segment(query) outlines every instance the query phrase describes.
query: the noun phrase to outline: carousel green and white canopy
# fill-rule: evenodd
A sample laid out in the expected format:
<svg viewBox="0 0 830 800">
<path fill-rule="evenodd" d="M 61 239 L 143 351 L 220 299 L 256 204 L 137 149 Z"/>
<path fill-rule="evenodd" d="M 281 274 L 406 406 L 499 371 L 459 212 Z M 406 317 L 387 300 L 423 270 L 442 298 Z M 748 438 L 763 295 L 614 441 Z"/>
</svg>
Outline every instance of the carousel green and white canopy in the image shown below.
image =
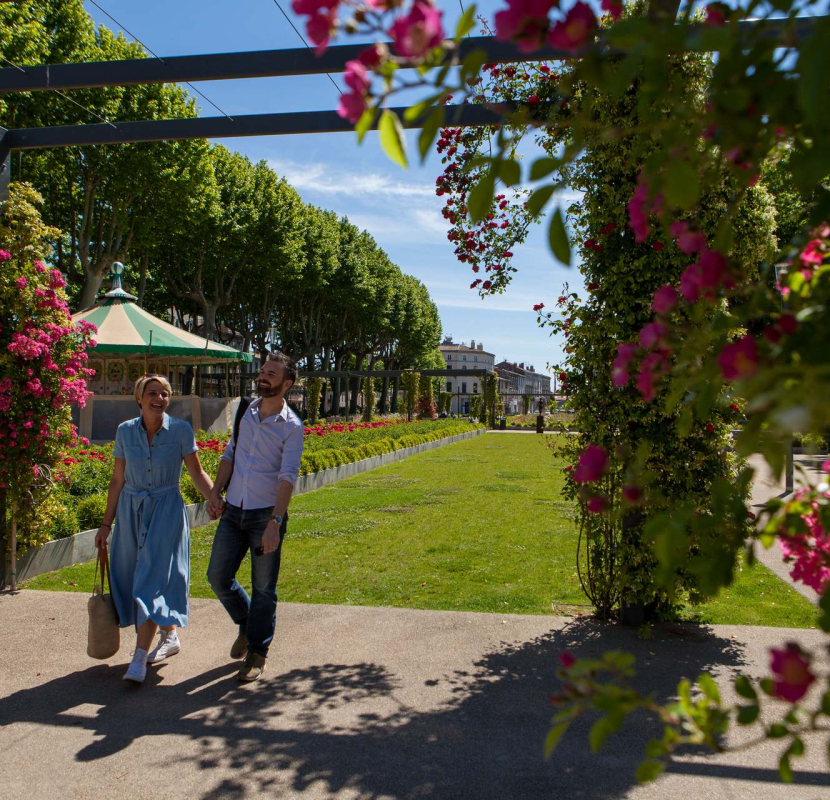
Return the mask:
<svg viewBox="0 0 830 800">
<path fill-rule="evenodd" d="M 207 363 L 252 362 L 252 356 L 236 349 L 195 335 L 174 326 L 158 318 L 136 305 L 136 298 L 122 289 L 120 276 L 123 266 L 117 262 L 113 266 L 113 276 L 112 287 L 96 305 L 72 315 L 73 322 L 85 321 L 94 324 L 99 332 L 93 337 L 97 344 L 90 356 L 97 357 L 129 358 L 139 356 L 146 358 L 160 358 L 192 363 Z"/>
</svg>

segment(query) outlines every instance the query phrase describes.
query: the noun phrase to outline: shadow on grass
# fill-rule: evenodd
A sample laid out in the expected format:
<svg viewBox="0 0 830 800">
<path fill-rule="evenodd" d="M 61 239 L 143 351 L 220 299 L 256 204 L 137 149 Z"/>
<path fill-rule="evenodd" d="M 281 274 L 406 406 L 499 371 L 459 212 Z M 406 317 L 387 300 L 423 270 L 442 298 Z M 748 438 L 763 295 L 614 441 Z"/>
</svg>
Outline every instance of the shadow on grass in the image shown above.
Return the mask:
<svg viewBox="0 0 830 800">
<path fill-rule="evenodd" d="M 151 670 L 146 685 L 138 690 L 126 690 L 120 678 L 124 667 L 96 666 L 0 699 L 0 719 L 4 725 L 16 723 L 85 728 L 101 738 L 77 751 L 76 761 L 91 762 L 127 750 L 145 736 L 169 736 L 172 744 L 164 753 L 166 766 L 195 766 L 204 772 L 203 798 L 240 797 L 259 792 L 314 789 L 327 795 L 343 790 L 364 798 L 411 798 L 429 796 L 461 798 L 534 798 L 566 796 L 573 798 L 624 797 L 632 787 L 634 771 L 648 740 L 658 729 L 645 717 L 629 720 L 596 756 L 587 752 L 588 719 L 577 722 L 548 763 L 541 751 L 551 714 L 547 698 L 557 687 L 558 656 L 565 648 L 578 657 L 591 657 L 610 649 L 625 649 L 636 653 L 639 685 L 662 701 L 672 697 L 678 681 L 712 667 L 739 669 L 744 663 L 742 646 L 698 626 L 664 625 L 653 641 L 637 641 L 632 631 L 581 618 L 561 629 L 519 644 L 502 644 L 464 670 L 418 679 L 419 685 L 402 687 L 402 680 L 379 663 L 329 663 L 270 676 L 255 684 L 240 687 L 232 677 L 236 664 L 225 665 L 175 685 L 164 685 L 164 666 Z M 758 781 L 778 781 L 773 770 L 697 764 L 682 764 L 674 771 Z M 428 712 L 412 708 L 399 699 L 431 692 L 431 687 L 443 687 L 449 699 Z M 197 754 L 176 754 L 175 736 L 199 743 Z M 98 709 L 94 716 L 74 710 L 86 703 Z"/>
</svg>

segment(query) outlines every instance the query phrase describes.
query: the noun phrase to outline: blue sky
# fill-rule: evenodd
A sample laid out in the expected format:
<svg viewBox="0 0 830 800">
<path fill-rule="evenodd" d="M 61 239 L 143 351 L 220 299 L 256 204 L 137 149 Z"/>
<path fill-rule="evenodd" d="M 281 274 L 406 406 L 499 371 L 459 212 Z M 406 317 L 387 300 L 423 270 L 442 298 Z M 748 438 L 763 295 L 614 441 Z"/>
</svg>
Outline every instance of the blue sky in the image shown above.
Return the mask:
<svg viewBox="0 0 830 800">
<path fill-rule="evenodd" d="M 542 302 L 551 308 L 564 281 L 576 287 L 583 285 L 578 270 L 555 263 L 547 248 L 545 224 L 535 226 L 526 244 L 514 250 L 518 275 L 504 295 L 482 299 L 468 287 L 473 276 L 468 267 L 456 262 L 441 213 L 442 201 L 434 195 L 434 179 L 442 170 L 438 156 L 431 154 L 424 165 L 415 162 L 406 172 L 386 159 L 373 132 L 359 146 L 353 133 L 228 139 L 221 143 L 256 160 L 264 159 L 289 180 L 307 202 L 347 215 L 353 222 L 371 233 L 402 270 L 424 281 L 439 309 L 445 334 L 452 334 L 456 342 L 474 339 L 501 359 L 531 363 L 540 371 L 561 357 L 560 344 L 537 326 L 532 304 Z M 303 45 L 272 0 L 181 0 L 162 2 L 158 0 L 97 0 L 98 4 L 159 56 L 297 47 Z M 338 92 L 325 75 L 315 76 L 197 83 L 197 87 L 228 115 L 337 108 Z M 459 1 L 438 0 L 450 25 L 460 14 Z M 92 18 L 114 29 L 119 28 L 89 1 L 85 5 Z M 477 6 L 487 17 L 502 4 L 491 1 Z M 280 0 L 282 6 L 302 32 L 305 28 L 290 10 L 290 0 Z M 197 97 L 204 117 L 219 114 L 208 103 Z M 416 153 L 415 132 L 409 132 L 411 153 Z"/>
</svg>

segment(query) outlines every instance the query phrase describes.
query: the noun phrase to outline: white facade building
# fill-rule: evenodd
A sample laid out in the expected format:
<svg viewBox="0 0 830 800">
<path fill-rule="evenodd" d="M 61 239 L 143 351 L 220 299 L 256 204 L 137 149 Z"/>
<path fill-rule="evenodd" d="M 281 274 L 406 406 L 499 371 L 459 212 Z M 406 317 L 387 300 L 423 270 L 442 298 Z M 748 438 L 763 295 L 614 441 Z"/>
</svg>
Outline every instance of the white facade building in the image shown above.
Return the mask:
<svg viewBox="0 0 830 800">
<path fill-rule="evenodd" d="M 462 343 L 454 343 L 451 337 L 447 337 L 438 348 L 444 358 L 447 369 L 462 370 L 484 369 L 490 372 L 494 370 L 495 355 L 484 350 L 483 345 L 472 340 L 469 345 Z M 481 376 L 472 375 L 468 378 L 448 375 L 442 382 L 442 391 L 450 391 L 453 395 L 451 412 L 455 414 L 466 414 L 469 410 L 470 395 L 481 394 L 483 389 Z"/>
</svg>

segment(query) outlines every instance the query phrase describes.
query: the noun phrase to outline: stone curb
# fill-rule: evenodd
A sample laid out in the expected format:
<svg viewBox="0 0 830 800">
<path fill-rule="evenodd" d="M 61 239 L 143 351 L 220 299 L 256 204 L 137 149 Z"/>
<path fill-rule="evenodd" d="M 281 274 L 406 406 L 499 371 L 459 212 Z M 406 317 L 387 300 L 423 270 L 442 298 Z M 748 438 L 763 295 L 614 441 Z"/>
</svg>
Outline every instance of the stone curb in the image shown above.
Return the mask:
<svg viewBox="0 0 830 800">
<path fill-rule="evenodd" d="M 17 579 L 18 583 L 44 573 L 54 571 L 64 567 L 93 560 L 96 555 L 94 541 L 98 529 L 92 529 L 61 539 L 48 542 L 41 547 L 29 549 L 17 563 Z M 477 436 L 486 432 L 485 428 L 464 433 L 391 452 L 298 477 L 293 494 L 302 494 L 422 452 Z M 190 528 L 199 528 L 210 523 L 206 502 L 186 505 Z"/>
</svg>

